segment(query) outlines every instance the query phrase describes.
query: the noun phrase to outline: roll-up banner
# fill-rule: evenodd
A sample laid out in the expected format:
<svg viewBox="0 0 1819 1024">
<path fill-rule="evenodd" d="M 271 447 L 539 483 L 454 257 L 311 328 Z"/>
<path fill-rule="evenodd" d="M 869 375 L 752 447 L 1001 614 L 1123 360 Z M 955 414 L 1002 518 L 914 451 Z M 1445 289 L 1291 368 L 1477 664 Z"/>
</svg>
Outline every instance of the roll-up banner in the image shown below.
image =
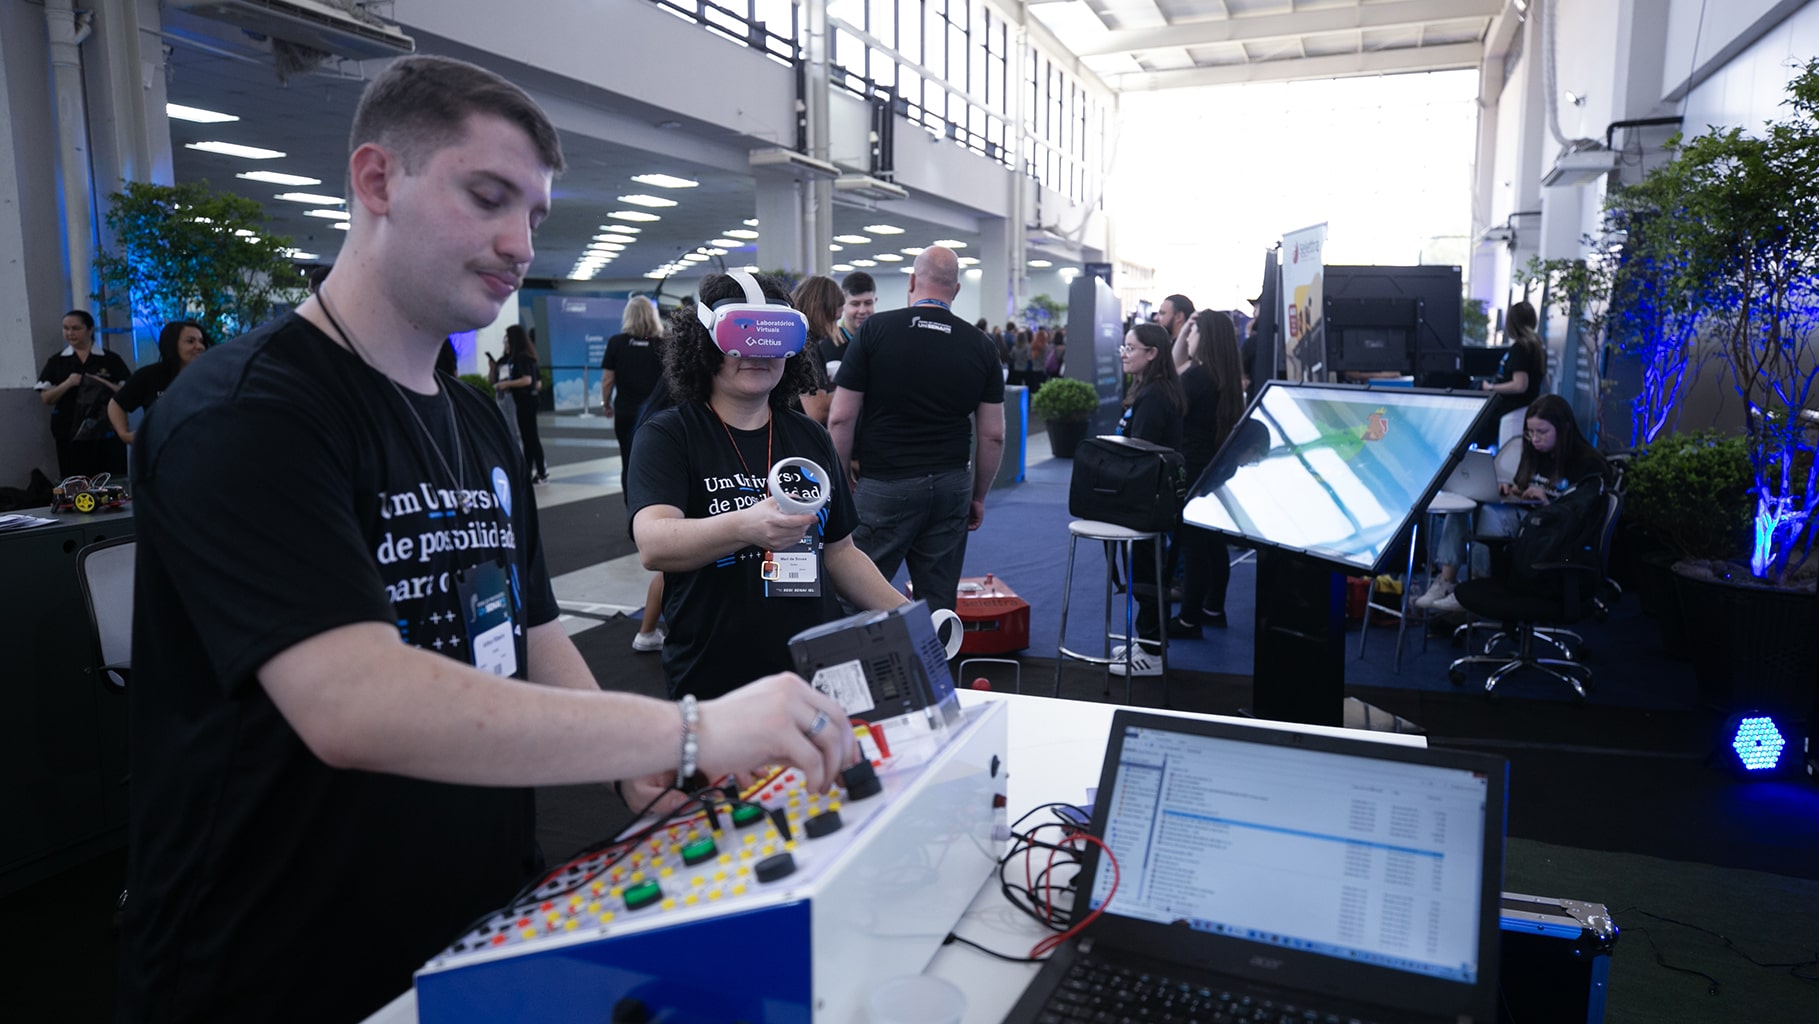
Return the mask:
<svg viewBox="0 0 1819 1024">
<path fill-rule="evenodd" d="M 1281 288 L 1286 379 L 1291 381 L 1324 380 L 1324 345 L 1320 319 L 1322 315 L 1324 286 L 1323 253 L 1328 224 L 1322 223 L 1287 233 L 1282 236 Z"/>
</svg>

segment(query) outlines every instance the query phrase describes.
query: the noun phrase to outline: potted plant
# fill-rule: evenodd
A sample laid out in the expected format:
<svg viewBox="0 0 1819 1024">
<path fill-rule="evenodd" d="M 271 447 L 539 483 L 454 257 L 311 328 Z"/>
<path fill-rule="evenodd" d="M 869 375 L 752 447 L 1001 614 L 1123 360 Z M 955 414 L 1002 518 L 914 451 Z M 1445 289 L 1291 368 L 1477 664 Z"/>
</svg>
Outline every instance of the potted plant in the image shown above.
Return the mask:
<svg viewBox="0 0 1819 1024">
<path fill-rule="evenodd" d="M 1066 377 L 1057 377 L 1048 379 L 1031 399 L 1031 412 L 1045 419 L 1052 453 L 1057 458 L 1072 458 L 1078 445 L 1087 436 L 1089 416 L 1100 405 L 1096 390 L 1088 382 Z"/>
</svg>

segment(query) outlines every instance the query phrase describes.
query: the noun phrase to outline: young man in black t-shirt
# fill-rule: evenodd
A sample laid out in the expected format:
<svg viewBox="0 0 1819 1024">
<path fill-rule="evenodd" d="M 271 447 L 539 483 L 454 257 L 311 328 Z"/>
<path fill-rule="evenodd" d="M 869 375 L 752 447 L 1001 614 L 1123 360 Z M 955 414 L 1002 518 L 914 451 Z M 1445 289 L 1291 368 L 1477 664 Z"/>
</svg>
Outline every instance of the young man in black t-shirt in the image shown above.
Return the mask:
<svg viewBox="0 0 1819 1024">
<path fill-rule="evenodd" d="M 531 786 L 621 779 L 638 805 L 698 768 L 712 775 L 778 761 L 799 765 L 819 787 L 858 756 L 848 729 L 815 728 L 843 712 L 796 677 L 776 676 L 696 707 L 601 691 L 558 621 L 526 467 L 494 405 L 433 373 L 442 339 L 492 322 L 523 277 L 562 157 L 553 127 L 525 94 L 487 71 L 440 57 L 397 60 L 369 85 L 355 119 L 349 168 L 351 226 L 333 274 L 295 313 L 263 327 L 181 373 L 143 428 L 136 451 L 139 538 L 131 711 L 133 784 L 122 958 L 122 1020 L 355 1021 L 409 988 L 413 970 L 457 937 L 464 923 L 506 901 L 536 867 Z"/>
<path fill-rule="evenodd" d="M 786 643 L 794 633 L 841 617 L 837 595 L 860 607 L 880 610 L 906 603 L 849 537 L 856 523 L 851 495 L 824 427 L 788 407 L 788 397 L 815 386 L 818 369 L 801 353 L 784 359 L 724 355 L 691 309 L 673 318 L 665 369 L 676 407 L 655 415 L 639 429 L 625 493 L 644 567 L 665 572 L 664 617 L 669 625 L 662 658 L 672 694 L 718 695 L 756 672 L 785 670 L 792 664 Z M 826 469 L 832 494 L 817 514 L 788 514 L 768 491 L 769 468 L 791 457 L 805 458 Z M 729 275 L 709 275 L 701 284 L 701 302 L 706 308 L 743 295 L 742 284 Z M 787 306 L 786 294 L 774 280 L 756 279 L 768 300 Z"/>
<path fill-rule="evenodd" d="M 909 284 L 910 308 L 872 315 L 847 353 L 837 377 L 829 424 L 843 472 L 856 460 L 862 474 L 854 492 L 860 523 L 854 538 L 887 579 L 907 560 L 915 596 L 937 609 L 953 610 L 968 534 L 983 521 L 984 503 L 1000 463 L 1004 447 L 1003 376 L 995 348 L 984 334 L 948 309 L 959 290 L 959 261 L 951 249 L 935 246 L 918 255 Z M 970 473 L 968 463 L 974 430 L 979 441 Z"/>
</svg>

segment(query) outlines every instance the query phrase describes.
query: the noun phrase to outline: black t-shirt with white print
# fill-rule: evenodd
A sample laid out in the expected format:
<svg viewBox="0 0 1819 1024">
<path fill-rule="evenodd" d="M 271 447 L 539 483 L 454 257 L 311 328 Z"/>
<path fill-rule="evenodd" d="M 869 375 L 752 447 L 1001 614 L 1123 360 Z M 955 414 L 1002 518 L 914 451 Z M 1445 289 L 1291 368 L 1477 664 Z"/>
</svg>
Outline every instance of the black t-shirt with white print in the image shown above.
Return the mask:
<svg viewBox="0 0 1819 1024">
<path fill-rule="evenodd" d="M 274 705 L 255 674 L 270 659 L 303 640 L 342 626 L 373 621 L 395 627 L 405 643 L 465 661 L 473 645 L 462 613 L 459 581 L 475 566 L 501 565 L 518 628 L 509 645 L 521 680 L 528 666 L 524 630 L 557 617 L 523 461 L 494 402 L 444 377 L 441 395 L 402 394 L 384 377 L 294 313 L 216 350 L 183 371 L 165 392 L 135 447 L 138 539 L 133 685 L 130 689 L 132 799 L 122 978 L 127 1020 L 359 1020 L 410 986 L 412 971 L 450 942 L 470 919 L 505 902 L 537 867 L 532 791 L 436 783 L 328 766 L 315 756 Z"/>
<path fill-rule="evenodd" d="M 750 546 L 734 551 L 695 571 L 665 573 L 664 617 L 670 627 L 663 649 L 663 664 L 672 695 L 720 696 L 763 675 L 793 669 L 786 641 L 797 632 L 838 618 L 842 613 L 822 559 L 820 597 L 771 596 L 761 572 L 765 552 Z M 788 457 L 806 457 L 825 469 L 837 465 L 832 442 L 824 428 L 797 411 L 773 411 L 774 438 L 768 429 L 728 429 L 705 403 L 691 403 L 655 414 L 637 430 L 626 493 L 630 515 L 655 504 L 680 508 L 688 519 L 701 519 L 749 507 L 767 497 L 769 466 Z M 819 529 L 824 547 L 849 536 L 857 522 L 851 495 L 842 474 L 832 473 L 833 492 L 820 514 Z"/>
</svg>

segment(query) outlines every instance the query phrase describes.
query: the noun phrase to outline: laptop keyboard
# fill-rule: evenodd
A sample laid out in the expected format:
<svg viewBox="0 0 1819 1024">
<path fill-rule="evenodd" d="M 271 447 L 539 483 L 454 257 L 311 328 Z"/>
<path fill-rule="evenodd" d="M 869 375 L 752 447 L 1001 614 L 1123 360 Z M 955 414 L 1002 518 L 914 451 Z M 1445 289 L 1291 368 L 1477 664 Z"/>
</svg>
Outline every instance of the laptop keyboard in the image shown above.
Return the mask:
<svg viewBox="0 0 1819 1024">
<path fill-rule="evenodd" d="M 1109 963 L 1093 955 L 1084 955 L 1076 962 L 1036 1018 L 1039 1024 L 1066 1024 L 1073 1021 L 1100 1024 L 1290 1024 L 1372 1024 L 1360 1018 L 1244 993 L 1203 986 L 1130 967 Z"/>
</svg>

